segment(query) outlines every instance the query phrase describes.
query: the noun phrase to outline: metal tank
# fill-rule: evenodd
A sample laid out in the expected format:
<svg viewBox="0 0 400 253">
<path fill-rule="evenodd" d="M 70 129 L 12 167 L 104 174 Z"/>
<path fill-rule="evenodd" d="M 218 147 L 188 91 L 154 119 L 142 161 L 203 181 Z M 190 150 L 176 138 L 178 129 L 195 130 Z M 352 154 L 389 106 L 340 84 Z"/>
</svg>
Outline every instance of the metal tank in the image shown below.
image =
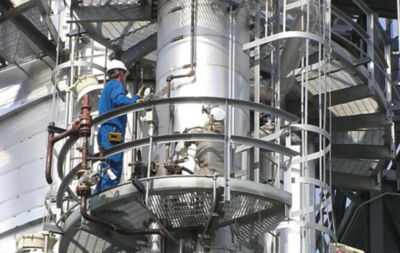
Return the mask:
<svg viewBox="0 0 400 253">
<path fill-rule="evenodd" d="M 246 6 L 241 6 L 233 11 L 231 5 L 220 1 L 211 0 L 205 1 L 184 0 L 182 1 L 160 1 L 158 13 L 158 31 L 156 87 L 158 91 L 167 90 L 165 97 L 176 97 L 199 96 L 220 97 L 249 100 L 248 76 L 249 58 L 241 48 L 249 40 L 248 17 L 248 10 Z M 174 120 L 171 131 L 180 133 L 184 131 L 217 132 L 222 133 L 224 128 L 225 108 L 205 108 L 199 105 L 179 105 L 173 108 Z M 222 143 L 198 142 L 197 149 L 201 166 L 199 173 L 211 174 L 215 173 L 223 174 L 223 161 L 221 157 L 224 147 Z M 249 125 L 240 123 L 249 121 L 249 113 L 240 110 L 233 111 L 233 117 L 236 123 L 232 127 L 232 133 L 246 136 L 249 129 Z M 210 131 L 206 126 L 210 120 L 211 111 L 219 110 L 220 116 L 213 115 L 213 119 L 220 121 L 216 128 Z M 236 161 L 237 169 L 240 162 Z"/>
<path fill-rule="evenodd" d="M 235 13 L 231 12 L 230 5 L 220 1 L 210 0 L 200 2 L 187 0 L 177 1 L 163 1 L 159 1 L 158 22 L 158 41 L 157 48 L 158 52 L 157 69 L 157 89 L 161 91 L 167 84 L 167 77 L 173 76 L 174 87 L 171 91 L 171 97 L 194 96 L 204 96 L 227 97 L 245 100 L 249 100 L 248 79 L 249 58 L 240 47 L 249 40 L 248 17 L 248 11 L 246 7 L 242 7 Z M 181 113 L 179 109 L 176 118 L 175 126 L 178 131 L 184 128 L 201 125 L 205 122 L 198 119 L 199 115 L 204 121 L 204 114 L 193 112 L 191 108 Z M 193 64 L 194 75 L 179 78 L 177 76 L 189 73 Z M 230 66 L 231 57 L 235 57 L 235 66 Z M 182 113 L 186 116 L 185 123 L 182 122 Z M 231 71 L 234 71 L 233 81 L 231 77 Z M 232 17 L 234 20 L 235 26 L 232 25 Z M 235 51 L 230 53 L 232 46 Z M 186 119 L 190 115 L 190 120 Z"/>
</svg>

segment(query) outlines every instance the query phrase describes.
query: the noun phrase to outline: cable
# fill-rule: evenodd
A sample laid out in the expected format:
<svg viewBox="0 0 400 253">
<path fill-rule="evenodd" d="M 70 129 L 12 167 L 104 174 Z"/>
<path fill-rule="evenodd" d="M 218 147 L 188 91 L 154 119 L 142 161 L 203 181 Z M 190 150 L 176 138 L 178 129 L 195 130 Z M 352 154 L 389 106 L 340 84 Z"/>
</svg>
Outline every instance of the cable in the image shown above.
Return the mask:
<svg viewBox="0 0 400 253">
<path fill-rule="evenodd" d="M 386 192 L 384 193 L 366 201 L 359 205 L 355 211 L 354 212 L 344 233 L 342 237 L 341 242 L 343 242 L 346 237 L 349 230 L 352 225 L 354 219 L 356 215 L 360 209 L 360 208 L 369 203 L 374 201 L 387 195 L 394 196 L 399 196 L 400 198 L 400 193 L 388 192 Z"/>
</svg>

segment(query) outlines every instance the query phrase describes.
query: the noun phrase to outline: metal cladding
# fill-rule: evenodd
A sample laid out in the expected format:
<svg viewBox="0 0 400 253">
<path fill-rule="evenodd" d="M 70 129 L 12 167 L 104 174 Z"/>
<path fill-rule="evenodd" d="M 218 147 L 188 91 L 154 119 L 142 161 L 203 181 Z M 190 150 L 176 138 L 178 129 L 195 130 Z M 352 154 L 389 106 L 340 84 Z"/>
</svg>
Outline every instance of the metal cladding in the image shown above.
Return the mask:
<svg viewBox="0 0 400 253">
<path fill-rule="evenodd" d="M 171 97 L 196 96 L 203 96 L 224 97 L 249 100 L 248 78 L 249 58 L 242 49 L 242 45 L 249 40 L 248 19 L 248 9 L 244 7 L 233 17 L 235 24 L 233 26 L 231 20 L 230 5 L 223 2 L 210 0 L 198 1 L 193 5 L 191 0 L 182 0 L 178 1 L 159 1 L 158 23 L 159 27 L 157 48 L 158 52 L 157 73 L 156 79 L 157 90 L 162 90 L 167 84 L 167 76 L 188 74 L 192 60 L 195 74 L 189 77 L 177 78 L 172 80 L 173 86 Z M 208 121 L 207 115 L 202 113 L 201 106 L 186 106 L 176 108 L 175 119 L 175 131 L 181 131 L 186 128 L 202 126 Z M 191 22 L 192 8 L 194 8 L 194 39 L 191 43 Z M 237 133 L 246 133 L 248 127 L 243 124 L 238 124 L 236 129 Z M 238 121 L 248 121 L 248 116 L 237 112 Z M 235 66 L 230 66 L 230 54 L 235 56 Z M 194 51 L 193 59 L 191 59 L 192 46 Z M 228 86 L 233 83 L 231 91 Z M 235 51 L 230 52 L 231 48 Z"/>
</svg>

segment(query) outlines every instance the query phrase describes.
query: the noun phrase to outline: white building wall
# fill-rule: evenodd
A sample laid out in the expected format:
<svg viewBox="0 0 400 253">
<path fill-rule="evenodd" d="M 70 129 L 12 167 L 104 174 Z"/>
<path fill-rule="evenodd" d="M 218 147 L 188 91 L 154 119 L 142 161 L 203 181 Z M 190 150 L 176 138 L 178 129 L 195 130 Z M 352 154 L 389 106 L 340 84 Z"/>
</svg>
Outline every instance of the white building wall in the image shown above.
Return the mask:
<svg viewBox="0 0 400 253">
<path fill-rule="evenodd" d="M 48 133 L 47 129 L 50 113 L 53 107 L 51 93 L 52 87 L 50 79 L 51 71 L 48 66 L 41 61 L 36 61 L 21 65 L 30 76 L 13 67 L 0 71 L 0 127 L 0 246 L 1 252 L 16 252 L 16 237 L 23 233 L 36 233 L 41 231 L 43 218 L 46 214 L 44 205 L 45 197 L 50 188 L 45 179 L 45 165 Z"/>
</svg>

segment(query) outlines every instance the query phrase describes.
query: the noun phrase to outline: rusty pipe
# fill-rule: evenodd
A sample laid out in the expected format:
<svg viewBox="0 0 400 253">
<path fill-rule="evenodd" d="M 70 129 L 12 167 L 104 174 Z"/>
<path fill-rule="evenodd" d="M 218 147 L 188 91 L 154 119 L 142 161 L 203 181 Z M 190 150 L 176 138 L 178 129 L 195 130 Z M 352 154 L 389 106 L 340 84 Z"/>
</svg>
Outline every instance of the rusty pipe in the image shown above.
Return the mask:
<svg viewBox="0 0 400 253">
<path fill-rule="evenodd" d="M 78 178 L 79 179 L 88 169 L 89 171 L 88 164 L 88 151 L 87 138 L 89 137 L 83 137 L 81 150 L 82 158 L 80 169 L 77 170 L 76 174 Z"/>
<path fill-rule="evenodd" d="M 77 174 L 78 180 L 88 169 L 89 171 L 88 162 L 88 138 L 91 134 L 91 130 L 92 118 L 90 114 L 91 110 L 91 108 L 89 100 L 89 95 L 85 94 L 83 97 L 81 108 L 81 113 L 79 119 L 79 134 L 82 138 L 83 137 L 81 150 L 82 154 L 81 160 L 82 159 L 80 170 L 77 170 L 76 176 Z"/>
<path fill-rule="evenodd" d="M 83 142 L 84 144 L 82 150 L 82 169 L 78 170 L 79 174 L 83 169 L 86 170 L 88 169 L 87 164 L 87 138 L 91 133 L 91 126 L 92 118 L 90 114 L 91 108 L 89 102 L 89 95 L 85 94 L 83 98 L 83 103 L 82 101 L 80 120 L 73 123 L 71 128 L 67 130 L 56 136 L 54 136 L 54 131 L 48 130 L 49 135 L 48 136 L 48 140 L 46 160 L 46 165 L 45 174 L 46 180 L 48 184 L 52 184 L 53 182 L 51 174 L 52 167 L 52 163 L 53 149 L 55 143 L 60 140 L 71 135 L 80 133 L 78 135 L 85 137 Z M 50 122 L 48 127 L 54 127 L 56 123 Z"/>
<path fill-rule="evenodd" d="M 71 128 L 56 136 L 54 136 L 54 131 L 48 130 L 49 135 L 48 136 L 47 152 L 46 157 L 46 164 L 45 175 L 47 183 L 50 184 L 53 182 L 51 173 L 52 169 L 52 164 L 53 148 L 55 143 L 60 140 L 68 136 L 75 134 L 77 134 L 79 130 L 79 122 L 74 122 L 74 123 Z M 48 127 L 52 127 L 55 126 L 55 122 L 50 122 Z"/>
<path fill-rule="evenodd" d="M 47 183 L 50 184 L 52 184 L 53 180 L 52 179 L 51 172 L 52 158 L 53 144 L 54 132 L 48 132 L 48 143 L 47 147 L 46 164 L 45 175 Z M 51 122 L 50 121 L 49 126 L 55 126 L 55 122 Z"/>
<path fill-rule="evenodd" d="M 82 216 L 83 217 L 87 220 L 97 223 L 101 224 L 115 231 L 117 230 L 117 227 L 114 225 L 110 223 L 99 218 L 93 216 L 87 213 L 87 197 L 86 195 L 82 195 L 81 197 L 80 206 L 80 212 Z"/>
<path fill-rule="evenodd" d="M 90 114 L 91 110 L 91 108 L 89 100 L 89 95 L 87 94 L 86 93 L 83 97 L 81 108 L 81 113 L 79 119 L 80 126 L 79 128 L 79 132 L 81 137 L 89 137 L 91 133 L 91 126 L 92 118 Z"/>
</svg>

